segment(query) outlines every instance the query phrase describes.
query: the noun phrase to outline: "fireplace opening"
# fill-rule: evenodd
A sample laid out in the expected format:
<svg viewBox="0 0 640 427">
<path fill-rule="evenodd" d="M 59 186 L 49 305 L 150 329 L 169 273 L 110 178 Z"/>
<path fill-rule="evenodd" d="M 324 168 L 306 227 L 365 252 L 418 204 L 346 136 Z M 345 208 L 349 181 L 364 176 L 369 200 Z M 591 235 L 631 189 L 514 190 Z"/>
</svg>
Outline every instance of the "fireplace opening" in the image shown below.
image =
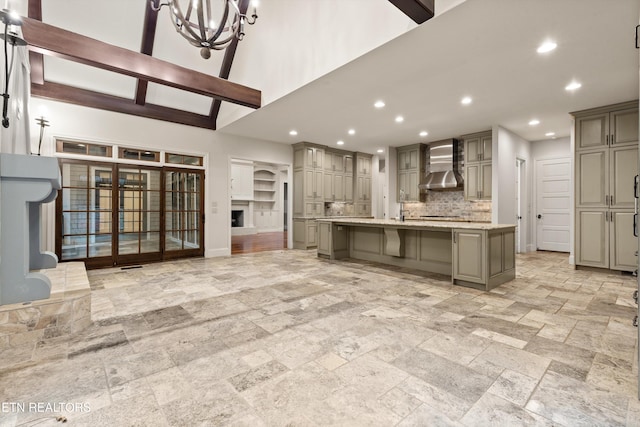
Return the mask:
<svg viewBox="0 0 640 427">
<path fill-rule="evenodd" d="M 232 210 L 231 214 L 231 226 L 234 227 L 244 227 L 244 211 L 242 210 Z"/>
</svg>

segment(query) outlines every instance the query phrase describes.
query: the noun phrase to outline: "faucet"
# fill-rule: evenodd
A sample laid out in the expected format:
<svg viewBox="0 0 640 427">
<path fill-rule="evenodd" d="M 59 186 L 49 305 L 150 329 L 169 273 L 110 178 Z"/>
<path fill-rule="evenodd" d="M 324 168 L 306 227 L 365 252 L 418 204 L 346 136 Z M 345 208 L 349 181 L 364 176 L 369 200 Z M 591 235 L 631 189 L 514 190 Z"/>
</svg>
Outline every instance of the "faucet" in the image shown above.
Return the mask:
<svg viewBox="0 0 640 427">
<path fill-rule="evenodd" d="M 404 214 L 409 212 L 408 210 L 404 210 L 405 191 L 402 189 L 400 189 L 400 205 L 399 220 L 404 222 L 405 218 Z"/>
</svg>

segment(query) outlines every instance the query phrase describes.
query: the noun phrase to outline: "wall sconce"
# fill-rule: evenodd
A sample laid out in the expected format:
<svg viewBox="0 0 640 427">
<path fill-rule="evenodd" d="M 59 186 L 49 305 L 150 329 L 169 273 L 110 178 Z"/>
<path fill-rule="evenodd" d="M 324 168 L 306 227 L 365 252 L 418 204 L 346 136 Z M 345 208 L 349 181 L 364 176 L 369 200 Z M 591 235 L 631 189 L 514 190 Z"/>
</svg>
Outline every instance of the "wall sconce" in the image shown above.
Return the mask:
<svg viewBox="0 0 640 427">
<path fill-rule="evenodd" d="M 46 127 L 50 126 L 48 120 L 46 120 L 43 116 L 35 119 L 37 123 L 38 123 L 40 127 L 40 131 L 37 156 L 38 155 L 39 157 L 41 154 L 41 146 L 43 138 L 44 132 L 45 127 Z"/>
</svg>

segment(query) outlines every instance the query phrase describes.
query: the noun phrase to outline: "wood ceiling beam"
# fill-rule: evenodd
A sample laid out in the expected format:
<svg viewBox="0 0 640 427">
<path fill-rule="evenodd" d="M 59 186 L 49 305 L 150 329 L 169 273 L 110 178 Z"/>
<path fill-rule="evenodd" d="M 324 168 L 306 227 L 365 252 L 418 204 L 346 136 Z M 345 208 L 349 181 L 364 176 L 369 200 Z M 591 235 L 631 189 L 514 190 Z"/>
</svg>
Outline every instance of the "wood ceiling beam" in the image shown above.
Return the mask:
<svg viewBox="0 0 640 427">
<path fill-rule="evenodd" d="M 141 53 L 150 56 L 152 55 L 156 32 L 158 15 L 158 11 L 153 9 L 148 3 L 147 5 L 145 15 L 141 47 Z M 144 105 L 146 101 L 146 97 L 149 80 L 138 79 L 136 89 L 135 103 L 139 105 Z M 158 7 L 159 0 L 154 0 L 154 8 Z"/>
<path fill-rule="evenodd" d="M 229 46 L 225 49 L 225 53 L 221 67 L 219 77 L 224 79 L 228 79 L 230 74 L 231 69 L 239 40 L 235 37 L 231 42 Z M 210 117 L 213 123 L 217 125 L 217 119 L 221 106 L 221 100 L 217 99 L 214 99 L 210 111 Z M 240 0 L 239 5 L 239 10 L 241 14 L 246 14 L 250 0 Z"/>
<path fill-rule="evenodd" d="M 151 104 L 137 105 L 130 99 L 105 94 L 51 82 L 46 82 L 42 85 L 32 85 L 32 96 L 64 102 L 94 108 L 176 123 L 186 125 L 215 130 L 215 126 L 208 116 L 171 108 Z"/>
<path fill-rule="evenodd" d="M 30 51 L 29 53 L 30 69 L 31 82 L 35 84 L 44 84 L 44 62 L 42 54 Z M 29 0 L 28 5 L 28 17 L 42 22 L 42 4 L 41 0 Z"/>
<path fill-rule="evenodd" d="M 434 0 L 388 0 L 415 22 L 420 25 L 434 16 L 435 11 L 434 4 Z"/>
<path fill-rule="evenodd" d="M 189 69 L 136 52 L 112 45 L 25 17 L 23 23 L 23 34 L 28 43 L 31 51 L 51 55 L 114 72 L 195 93 L 216 98 L 252 108 L 261 108 L 261 92 L 257 90 Z"/>
</svg>

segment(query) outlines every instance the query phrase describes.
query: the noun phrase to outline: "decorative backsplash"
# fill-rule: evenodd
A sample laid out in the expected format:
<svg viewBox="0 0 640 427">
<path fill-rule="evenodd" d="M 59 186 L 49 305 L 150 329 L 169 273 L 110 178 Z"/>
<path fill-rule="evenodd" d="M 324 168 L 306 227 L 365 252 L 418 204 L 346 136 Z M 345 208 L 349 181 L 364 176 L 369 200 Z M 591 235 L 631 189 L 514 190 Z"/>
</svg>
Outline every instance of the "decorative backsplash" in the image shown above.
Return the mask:
<svg viewBox="0 0 640 427">
<path fill-rule="evenodd" d="M 450 216 L 461 217 L 466 220 L 484 222 L 490 222 L 492 205 L 491 201 L 468 201 L 464 200 L 464 191 L 426 191 L 426 203 L 404 203 L 404 209 L 410 212 L 406 213 L 406 217 L 417 217 L 429 215 Z"/>
<path fill-rule="evenodd" d="M 325 203 L 325 216 L 355 216 L 355 208 L 353 203 L 337 202 L 332 202 L 328 203 Z"/>
</svg>

